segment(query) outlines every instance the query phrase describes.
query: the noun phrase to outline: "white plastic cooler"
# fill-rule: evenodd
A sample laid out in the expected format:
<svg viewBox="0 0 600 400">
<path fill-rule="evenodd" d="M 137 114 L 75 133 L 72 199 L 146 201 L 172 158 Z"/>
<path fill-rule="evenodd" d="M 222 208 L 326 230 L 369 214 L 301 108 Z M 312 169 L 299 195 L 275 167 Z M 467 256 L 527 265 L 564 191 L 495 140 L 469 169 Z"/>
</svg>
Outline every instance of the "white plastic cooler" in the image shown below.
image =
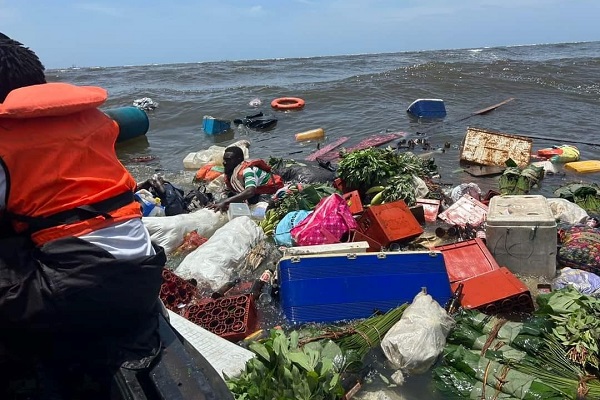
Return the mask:
<svg viewBox="0 0 600 400">
<path fill-rule="evenodd" d="M 499 265 L 507 267 L 512 272 L 525 275 L 554 277 L 556 273 L 557 235 L 557 225 L 550 208 L 544 196 L 536 195 L 506 195 L 504 196 L 494 196 L 490 201 L 487 217 L 486 238 L 486 245 Z"/>
</svg>

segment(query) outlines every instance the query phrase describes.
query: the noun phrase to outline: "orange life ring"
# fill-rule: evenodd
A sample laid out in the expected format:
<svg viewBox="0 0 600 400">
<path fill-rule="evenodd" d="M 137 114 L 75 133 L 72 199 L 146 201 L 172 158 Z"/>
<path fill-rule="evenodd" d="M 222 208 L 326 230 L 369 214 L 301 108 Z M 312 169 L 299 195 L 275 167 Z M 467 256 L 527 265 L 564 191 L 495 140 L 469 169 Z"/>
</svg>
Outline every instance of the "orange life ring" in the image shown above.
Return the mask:
<svg viewBox="0 0 600 400">
<path fill-rule="evenodd" d="M 305 104 L 304 100 L 300 98 L 290 97 L 284 97 L 280 98 L 274 99 L 271 103 L 272 108 L 280 110 L 284 110 L 299 109 L 303 108 Z"/>
</svg>

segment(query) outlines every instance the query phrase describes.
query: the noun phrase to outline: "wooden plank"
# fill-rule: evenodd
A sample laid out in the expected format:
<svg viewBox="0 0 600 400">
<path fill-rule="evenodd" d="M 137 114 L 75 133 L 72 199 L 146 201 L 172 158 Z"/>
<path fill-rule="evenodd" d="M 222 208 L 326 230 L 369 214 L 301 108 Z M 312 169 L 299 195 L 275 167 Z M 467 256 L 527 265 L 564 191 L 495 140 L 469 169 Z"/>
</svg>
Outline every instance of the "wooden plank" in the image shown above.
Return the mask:
<svg viewBox="0 0 600 400">
<path fill-rule="evenodd" d="M 506 104 L 514 100 L 516 98 L 509 98 L 501 102 L 482 109 L 478 110 L 474 112 L 469 115 L 455 121 L 456 122 L 465 120 L 473 116 L 485 114 L 496 109 L 501 106 Z"/>
<path fill-rule="evenodd" d="M 342 137 L 340 138 L 339 138 L 335 141 L 316 151 L 312 153 L 305 158 L 305 160 L 314 161 L 319 157 L 333 150 L 341 145 L 350 139 L 347 137 Z"/>
<path fill-rule="evenodd" d="M 369 137 L 364 139 L 357 144 L 346 149 L 347 152 L 351 152 L 357 150 L 365 149 L 366 148 L 379 146 L 387 143 L 394 140 L 405 136 L 406 134 L 403 132 L 396 132 L 382 135 L 373 135 Z M 335 151 L 336 152 L 330 152 L 319 157 L 325 161 L 331 161 L 339 159 L 339 152 Z"/>
</svg>

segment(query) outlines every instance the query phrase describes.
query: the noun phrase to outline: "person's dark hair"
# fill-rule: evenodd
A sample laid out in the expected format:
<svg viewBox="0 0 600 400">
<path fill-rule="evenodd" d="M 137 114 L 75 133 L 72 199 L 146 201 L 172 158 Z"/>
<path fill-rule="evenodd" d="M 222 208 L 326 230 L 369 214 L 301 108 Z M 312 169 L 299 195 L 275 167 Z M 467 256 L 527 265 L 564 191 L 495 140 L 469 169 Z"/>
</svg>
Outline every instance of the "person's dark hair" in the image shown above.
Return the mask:
<svg viewBox="0 0 600 400">
<path fill-rule="evenodd" d="M 46 80 L 44 72 L 45 68 L 35 53 L 31 50 L 19 42 L 12 39 L 1 33 L 0 34 L 0 103 L 5 100 L 9 92 L 17 88 L 46 83 Z"/>
<path fill-rule="evenodd" d="M 243 161 L 244 159 L 244 155 L 243 151 L 240 147 L 234 146 L 230 146 L 225 149 L 224 153 L 230 152 L 231 153 L 238 159 Z"/>
</svg>

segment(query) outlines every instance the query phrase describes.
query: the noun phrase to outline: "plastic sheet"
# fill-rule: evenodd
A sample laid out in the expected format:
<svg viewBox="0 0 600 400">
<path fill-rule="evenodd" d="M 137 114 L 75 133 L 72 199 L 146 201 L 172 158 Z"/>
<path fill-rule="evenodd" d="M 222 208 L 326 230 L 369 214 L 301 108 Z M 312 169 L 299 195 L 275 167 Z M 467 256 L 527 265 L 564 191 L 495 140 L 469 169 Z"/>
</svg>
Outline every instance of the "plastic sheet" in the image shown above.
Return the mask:
<svg viewBox="0 0 600 400">
<path fill-rule="evenodd" d="M 215 231 L 224 225 L 227 221 L 226 215 L 206 209 L 201 209 L 191 213 L 160 217 L 145 217 L 141 219 L 150 233 L 152 241 L 164 248 L 166 253 L 169 254 L 183 243 L 184 237 L 187 233 L 196 230 L 199 235 L 207 238 L 213 235 Z"/>
<path fill-rule="evenodd" d="M 256 223 L 246 216 L 241 216 L 230 221 L 216 231 L 208 241 L 185 257 L 175 270 L 176 274 L 185 279 L 193 279 L 208 284 L 212 290 L 216 290 L 230 280 L 235 268 L 240 265 L 252 248 L 261 240 L 265 238 L 263 231 Z"/>
</svg>

